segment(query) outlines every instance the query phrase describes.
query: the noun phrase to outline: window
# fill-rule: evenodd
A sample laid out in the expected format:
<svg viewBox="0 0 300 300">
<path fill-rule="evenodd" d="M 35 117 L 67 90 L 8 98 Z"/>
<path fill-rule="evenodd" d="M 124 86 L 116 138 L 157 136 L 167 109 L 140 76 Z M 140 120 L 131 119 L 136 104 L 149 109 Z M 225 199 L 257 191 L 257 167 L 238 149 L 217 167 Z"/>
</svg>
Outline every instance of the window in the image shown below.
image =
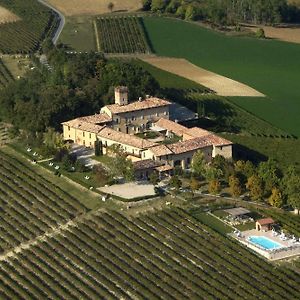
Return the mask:
<svg viewBox="0 0 300 300">
<path fill-rule="evenodd" d="M 166 111 L 165 110 L 164 115 L 168 115 L 168 112 Z"/>
<path fill-rule="evenodd" d="M 90 132 L 89 137 L 91 140 L 91 134 Z"/>
<path fill-rule="evenodd" d="M 156 114 L 157 118 L 159 115 L 158 111 Z"/>
<path fill-rule="evenodd" d="M 68 130 L 70 131 L 70 126 L 68 126 Z"/>
<path fill-rule="evenodd" d="M 70 139 L 70 135 L 69 133 L 69 137 Z"/>
<path fill-rule="evenodd" d="M 83 140 L 83 144 L 85 147 L 85 140 Z"/>
<path fill-rule="evenodd" d="M 144 115 L 141 115 L 141 119 L 144 119 Z"/>
<path fill-rule="evenodd" d="M 191 160 L 188 156 L 187 161 L 187 165 L 190 165 L 191 161 Z"/>
<path fill-rule="evenodd" d="M 83 137 L 85 137 L 85 132 L 83 132 Z"/>
</svg>

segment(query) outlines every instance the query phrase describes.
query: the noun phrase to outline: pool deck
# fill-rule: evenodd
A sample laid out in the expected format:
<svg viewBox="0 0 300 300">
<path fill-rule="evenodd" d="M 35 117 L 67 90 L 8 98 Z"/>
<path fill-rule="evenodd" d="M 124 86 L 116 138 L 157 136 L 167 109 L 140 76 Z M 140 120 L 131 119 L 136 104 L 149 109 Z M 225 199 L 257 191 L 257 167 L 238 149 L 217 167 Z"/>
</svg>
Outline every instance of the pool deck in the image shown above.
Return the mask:
<svg viewBox="0 0 300 300">
<path fill-rule="evenodd" d="M 258 231 L 254 229 L 250 230 L 241 232 L 241 236 L 239 237 L 235 234 L 231 234 L 232 237 L 236 239 L 240 242 L 256 252 L 270 260 L 278 260 L 283 259 L 294 256 L 300 255 L 300 243 L 296 241 L 296 243 L 291 240 L 283 240 L 278 236 L 273 236 L 272 231 L 262 232 L 264 231 Z M 278 249 L 270 250 L 266 250 L 259 246 L 249 242 L 247 238 L 251 236 L 263 236 L 273 241 L 283 245 L 283 247 Z"/>
</svg>

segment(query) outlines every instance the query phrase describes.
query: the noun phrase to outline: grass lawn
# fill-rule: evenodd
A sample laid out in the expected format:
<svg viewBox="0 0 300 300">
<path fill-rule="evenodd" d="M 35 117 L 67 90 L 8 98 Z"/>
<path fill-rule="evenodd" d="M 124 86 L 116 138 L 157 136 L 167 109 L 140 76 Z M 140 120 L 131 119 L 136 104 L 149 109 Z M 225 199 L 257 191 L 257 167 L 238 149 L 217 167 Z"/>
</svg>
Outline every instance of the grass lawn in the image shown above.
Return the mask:
<svg viewBox="0 0 300 300">
<path fill-rule="evenodd" d="M 19 76 L 21 77 L 24 75 L 27 70 L 29 70 L 29 65 L 31 64 L 31 60 L 29 58 L 23 57 L 16 57 L 13 55 L 3 55 L 1 59 L 9 71 L 16 80 Z"/>
<path fill-rule="evenodd" d="M 85 16 L 79 16 L 77 17 L 70 17 L 66 18 L 66 23 L 61 35 L 59 39 L 59 42 L 64 44 L 68 46 L 70 50 L 82 52 L 96 51 L 96 44 L 94 28 L 93 23 L 93 17 Z"/>
<path fill-rule="evenodd" d="M 197 210 L 190 210 L 190 215 L 191 215 L 196 219 L 220 233 L 224 235 L 233 231 L 233 229 L 216 218 L 206 213 L 196 209 Z"/>
<path fill-rule="evenodd" d="M 300 74 L 300 45 L 272 40 L 259 40 L 255 38 L 229 36 L 189 23 L 174 19 L 155 17 L 145 17 L 144 22 L 155 53 L 162 56 L 182 57 L 199 66 L 246 84 L 265 94 L 267 98 L 230 98 L 231 101 L 273 124 L 278 127 L 300 137 L 300 120 L 299 116 L 300 96 L 299 82 Z"/>
</svg>

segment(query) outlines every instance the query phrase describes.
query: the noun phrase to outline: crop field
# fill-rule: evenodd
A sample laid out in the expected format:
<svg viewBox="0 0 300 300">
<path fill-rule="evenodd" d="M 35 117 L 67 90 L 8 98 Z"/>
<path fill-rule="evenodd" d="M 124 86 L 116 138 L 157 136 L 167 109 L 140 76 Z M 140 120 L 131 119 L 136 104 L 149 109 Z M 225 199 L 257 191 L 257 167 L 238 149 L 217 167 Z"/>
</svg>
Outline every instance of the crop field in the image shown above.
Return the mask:
<svg viewBox="0 0 300 300">
<path fill-rule="evenodd" d="M 141 18 L 133 16 L 128 16 L 126 17 L 98 17 L 96 20 L 96 38 L 98 42 L 98 51 L 101 51 L 105 53 L 149 53 L 150 49 L 147 42 L 143 27 L 142 20 Z"/>
<path fill-rule="evenodd" d="M 196 82 L 214 91 L 217 95 L 224 96 L 238 96 L 242 97 L 246 96 L 251 97 L 263 97 L 265 96 L 254 89 L 244 84 L 238 82 L 231 79 L 206 70 L 202 68 L 200 68 L 184 59 L 173 58 L 157 57 L 150 57 L 142 59 L 146 62 L 164 70 L 175 74 Z"/>
<path fill-rule="evenodd" d="M 6 125 L 0 122 L 0 145 L 1 145 L 5 144 L 8 140 L 9 139 L 7 129 L 9 128 Z"/>
<path fill-rule="evenodd" d="M 254 88 L 267 96 L 266 98 L 244 97 L 233 97 L 229 99 L 249 111 L 274 125 L 300 137 L 300 120 L 299 116 L 300 102 L 300 91 L 298 87 L 298 83 L 300 76 L 300 45 L 271 40 L 261 40 L 254 38 L 229 36 L 203 28 L 197 25 L 169 18 L 145 17 L 144 24 L 154 52 L 161 56 L 183 58 L 200 67 L 248 85 Z"/>
<path fill-rule="evenodd" d="M 13 76 L 12 75 L 4 64 L 0 57 L 0 89 L 4 87 L 10 82 L 14 80 Z"/>
<path fill-rule="evenodd" d="M 0 150 L 0 201 L 1 205 L 0 218 L 0 254 L 2 255 L 21 245 L 46 233 L 54 230 L 54 228 L 64 224 L 79 215 L 87 211 L 85 207 L 75 199 L 45 179 L 42 178 L 23 163 L 14 157 L 8 155 Z"/>
<path fill-rule="evenodd" d="M 0 6 L 0 24 L 2 23 L 6 23 L 15 22 L 19 20 L 20 20 L 20 18 L 5 8 Z"/>
<path fill-rule="evenodd" d="M 39 1 L 31 0 L 16 0 L 10 1 L 0 0 L 0 6 L 4 7 L 17 15 L 22 20 L 15 22 L 0 24 L 0 52 L 5 53 L 27 53 L 35 51 L 39 46 L 41 42 L 46 36 L 51 35 L 57 25 L 58 19 L 53 11 L 38 2 Z"/>
<path fill-rule="evenodd" d="M 43 299 L 47 298 L 56 299 L 273 299 L 296 299 L 300 297 L 298 273 L 282 268 L 277 268 L 254 255 L 234 242 L 218 234 L 207 227 L 198 223 L 181 210 L 166 210 L 129 217 L 114 211 L 98 211 L 78 221 L 63 232 L 59 232 L 13 254 L 0 262 L 0 292 L 3 299 Z"/>
<path fill-rule="evenodd" d="M 61 12 L 66 16 L 93 15 L 97 15 L 111 12 L 107 5 L 111 2 L 114 4 L 113 11 L 135 11 L 141 8 L 141 0 L 116 0 L 112 1 L 108 0 L 45 0 L 50 4 Z"/>
</svg>

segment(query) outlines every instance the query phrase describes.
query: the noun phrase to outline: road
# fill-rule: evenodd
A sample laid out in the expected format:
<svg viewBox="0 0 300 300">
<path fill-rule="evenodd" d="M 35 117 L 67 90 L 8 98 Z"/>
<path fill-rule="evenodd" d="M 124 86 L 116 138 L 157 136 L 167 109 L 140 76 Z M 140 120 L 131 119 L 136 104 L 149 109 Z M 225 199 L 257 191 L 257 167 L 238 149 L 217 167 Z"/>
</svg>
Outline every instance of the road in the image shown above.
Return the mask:
<svg viewBox="0 0 300 300">
<path fill-rule="evenodd" d="M 58 41 L 60 35 L 65 25 L 65 16 L 59 11 L 48 3 L 43 0 L 38 0 L 40 3 L 48 7 L 54 11 L 58 14 L 60 19 L 60 23 L 53 38 L 52 39 L 54 45 L 56 45 Z"/>
</svg>

